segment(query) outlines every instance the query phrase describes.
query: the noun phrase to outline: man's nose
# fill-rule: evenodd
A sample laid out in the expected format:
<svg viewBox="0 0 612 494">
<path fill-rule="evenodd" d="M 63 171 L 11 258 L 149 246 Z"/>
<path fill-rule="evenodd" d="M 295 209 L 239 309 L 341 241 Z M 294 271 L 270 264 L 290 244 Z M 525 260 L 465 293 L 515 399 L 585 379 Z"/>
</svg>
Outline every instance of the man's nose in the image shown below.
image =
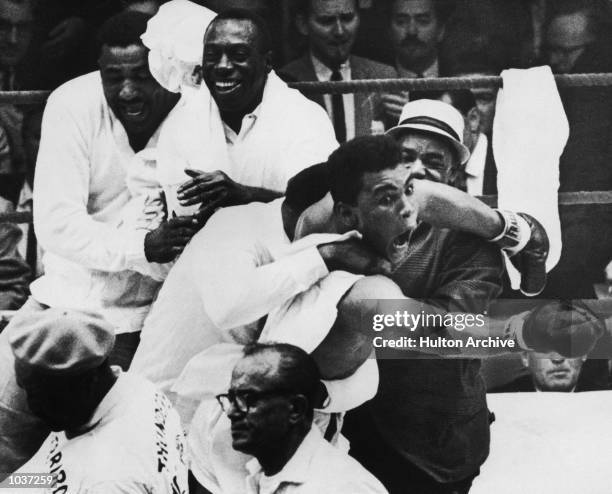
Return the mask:
<svg viewBox="0 0 612 494">
<path fill-rule="evenodd" d="M 561 355 L 557 355 L 551 358 L 551 362 L 556 365 L 560 365 L 564 363 L 566 359 L 562 356 Z"/>
<path fill-rule="evenodd" d="M 230 404 L 229 408 L 226 412 L 226 414 L 230 419 L 232 418 L 236 419 L 240 418 L 244 416 L 244 412 L 242 412 L 234 402 L 230 402 Z"/>
<path fill-rule="evenodd" d="M 335 36 L 343 36 L 346 32 L 346 27 L 344 23 L 341 19 L 336 19 L 336 20 L 333 26 L 333 30 L 332 31 Z"/>
<path fill-rule="evenodd" d="M 232 69 L 232 65 L 231 61 L 227 55 L 227 54 L 223 53 L 217 63 L 215 67 L 218 70 L 226 71 Z"/>
<path fill-rule="evenodd" d="M 418 33 L 418 28 L 416 23 L 414 19 L 412 19 L 407 22 L 405 32 L 406 30 L 406 35 L 412 37 L 416 37 Z"/>
<path fill-rule="evenodd" d="M 412 227 L 416 226 L 417 212 L 417 207 L 416 202 L 410 194 L 404 193 L 402 196 L 401 213 L 400 211 L 401 216 L 405 219 L 409 219 Z"/>
<path fill-rule="evenodd" d="M 416 159 L 414 162 L 410 163 L 409 167 L 410 171 L 410 179 L 427 179 L 427 170 L 426 168 L 420 159 Z"/>
<path fill-rule="evenodd" d="M 137 94 L 137 91 L 133 82 L 127 79 L 122 85 L 119 94 L 120 99 L 129 101 L 135 98 Z"/>
</svg>

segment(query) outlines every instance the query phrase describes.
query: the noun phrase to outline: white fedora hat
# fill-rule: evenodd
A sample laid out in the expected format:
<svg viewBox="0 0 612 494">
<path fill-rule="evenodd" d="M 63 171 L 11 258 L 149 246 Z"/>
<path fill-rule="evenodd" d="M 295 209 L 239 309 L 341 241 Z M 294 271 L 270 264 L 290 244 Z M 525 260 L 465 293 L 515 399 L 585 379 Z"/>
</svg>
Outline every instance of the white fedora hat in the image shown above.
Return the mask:
<svg viewBox="0 0 612 494">
<path fill-rule="evenodd" d="M 444 137 L 458 153 L 461 164 L 465 164 L 469 159 L 470 155 L 470 151 L 463 143 L 464 120 L 460 112 L 450 105 L 441 101 L 426 99 L 420 99 L 406 103 L 402 110 L 398 125 L 388 130 L 387 133 L 393 136 L 407 129 L 412 129 L 424 132 L 431 133 Z"/>
</svg>

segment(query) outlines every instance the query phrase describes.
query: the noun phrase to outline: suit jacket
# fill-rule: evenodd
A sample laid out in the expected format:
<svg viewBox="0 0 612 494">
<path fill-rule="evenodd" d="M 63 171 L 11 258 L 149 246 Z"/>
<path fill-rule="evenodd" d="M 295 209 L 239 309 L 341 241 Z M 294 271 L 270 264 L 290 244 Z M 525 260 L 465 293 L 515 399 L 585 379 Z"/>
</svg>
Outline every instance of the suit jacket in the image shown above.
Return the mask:
<svg viewBox="0 0 612 494">
<path fill-rule="evenodd" d="M 372 93 L 356 92 L 355 97 L 355 135 L 358 136 L 371 134 L 371 125 L 373 120 L 385 121 L 384 111 L 379 93 Z M 396 71 L 393 67 L 356 56 L 350 56 L 351 80 L 368 79 L 386 79 L 398 77 Z M 310 53 L 306 53 L 304 56 L 288 64 L 279 71 L 279 75 L 287 82 L 318 81 L 311 58 Z M 325 108 L 323 94 L 304 94 L 310 99 Z"/>
<path fill-rule="evenodd" d="M 26 262 L 18 252 L 17 247 L 22 235 L 20 228 L 16 224 L 6 223 L 0 223 L 0 310 L 14 310 L 19 308 L 25 301 L 29 293 L 28 286 L 30 279 L 30 270 Z M 0 213 L 9 212 L 13 211 L 12 205 L 0 197 Z"/>
</svg>

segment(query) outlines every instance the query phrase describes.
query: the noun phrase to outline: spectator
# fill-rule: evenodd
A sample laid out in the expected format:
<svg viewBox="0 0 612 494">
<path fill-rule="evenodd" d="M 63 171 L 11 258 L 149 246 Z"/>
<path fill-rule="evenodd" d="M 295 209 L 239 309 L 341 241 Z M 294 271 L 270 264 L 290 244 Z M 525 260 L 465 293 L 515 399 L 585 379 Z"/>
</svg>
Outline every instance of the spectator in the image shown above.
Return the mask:
<svg viewBox="0 0 612 494">
<path fill-rule="evenodd" d="M 28 297 L 28 285 L 30 278 L 30 271 L 26 262 L 17 249 L 22 233 L 17 225 L 0 221 L 0 310 L 15 310 L 20 308 Z M 0 214 L 11 211 L 12 205 L 0 197 Z"/>
<path fill-rule="evenodd" d="M 204 39 L 203 78 L 209 91 L 201 91 L 190 98 L 183 98 L 160 135 L 158 173 L 172 203 L 177 195 L 179 207 L 200 208 L 202 221 L 218 207 L 250 203 L 254 201 L 267 202 L 281 196 L 290 177 L 305 167 L 325 159 L 331 150 L 337 146 L 330 121 L 320 107 L 285 85 L 271 69 L 271 40 L 265 24 L 260 17 L 247 10 L 228 10 L 216 17 L 207 28 Z M 186 128 L 199 129 L 197 133 L 185 132 Z"/>
<path fill-rule="evenodd" d="M 121 231 L 117 228 L 129 196 L 125 178 L 137 152 L 155 145 L 158 128 L 177 101 L 177 96 L 167 92 L 157 84 L 148 71 L 145 50 L 139 38 L 145 29 L 148 16 L 140 13 L 128 12 L 109 19 L 101 31 L 100 71 L 80 77 L 62 86 L 50 96 L 45 110 L 34 188 L 34 220 L 39 241 L 45 250 L 44 264 L 45 274 L 31 285 L 32 297 L 21 310 L 25 313 L 46 311 L 50 307 L 70 307 L 98 311 L 110 322 L 118 334 L 110 361 L 127 368 L 137 345 L 142 322 L 161 283 L 148 276 L 151 267 L 147 259 L 172 259 L 188 241 L 195 228 L 192 218 L 175 219 L 164 223 L 155 231 L 139 230 Z M 32 435 L 44 425 L 35 421 L 27 407 L 23 392 L 16 386 L 11 356 L 4 333 L 0 337 L 1 364 L 0 437 L 31 422 Z M 37 449 L 26 427 L 22 434 L 10 437 L 0 457 L 0 471 L 9 472 Z"/>
<path fill-rule="evenodd" d="M 216 397 L 231 421 L 232 440 L 234 449 L 256 457 L 247 464 L 246 493 L 273 492 L 328 492 L 352 494 L 363 493 L 382 493 L 386 491 L 379 481 L 345 453 L 330 445 L 312 424 L 317 389 L 320 384 L 318 368 L 310 356 L 299 348 L 285 344 L 258 344 L 245 348 L 243 357 L 235 366 L 229 391 Z"/>
<path fill-rule="evenodd" d="M 542 352 L 531 351 L 522 353 L 521 358 L 523 366 L 529 371 L 528 375 L 522 376 L 504 385 L 494 388 L 489 392 L 555 391 L 568 392 L 607 389 L 607 366 L 603 366 L 605 370 L 601 376 L 592 375 L 585 378 L 581 376 L 581 371 L 586 360 L 586 356 L 574 358 L 567 358 L 557 352 Z M 552 328 L 590 326 L 596 331 L 602 334 L 606 331 L 602 321 L 588 308 L 580 302 L 555 301 L 538 307 L 525 315 L 525 326 L 541 325 L 546 331 L 551 332 Z M 569 340 L 568 345 L 579 343 Z"/>
<path fill-rule="evenodd" d="M 556 391 L 565 392 L 584 391 L 577 386 L 581 369 L 587 357 L 582 357 L 570 359 L 555 353 L 524 352 L 521 357 L 522 364 L 529 371 L 529 375 L 521 377 L 507 384 L 489 391 L 490 392 L 516 392 L 539 391 Z"/>
<path fill-rule="evenodd" d="M 388 17 L 390 42 L 393 52 L 393 63 L 400 77 L 409 78 L 434 77 L 447 76 L 446 70 L 439 55 L 439 46 L 444 37 L 445 31 L 445 25 L 451 10 L 446 0 L 390 0 L 388 10 Z M 383 100 L 386 112 L 391 115 L 393 123 L 398 122 L 403 106 L 410 100 L 407 91 L 400 94 L 384 93 Z"/>
<path fill-rule="evenodd" d="M 570 137 L 561 159 L 560 168 L 561 191 L 592 190 L 608 190 L 612 188 L 612 172 L 608 166 L 612 155 L 608 131 L 612 123 L 612 108 L 610 88 L 568 88 L 560 91 L 571 129 Z M 546 62 L 550 64 L 554 72 L 571 73 L 608 72 L 612 69 L 612 53 L 608 39 L 600 29 L 598 12 L 592 3 L 576 0 L 569 2 L 561 2 L 553 12 L 546 27 Z"/>
<path fill-rule="evenodd" d="M 32 0 L 0 0 L 0 85 L 3 90 L 14 90 L 18 87 L 19 74 L 31 44 L 34 26 L 34 14 Z"/>
<path fill-rule="evenodd" d="M 144 13 L 152 16 L 156 14 L 160 6 L 168 0 L 122 0 L 122 3 L 124 10 L 136 11 Z"/>
<path fill-rule="evenodd" d="M 499 0 L 457 0 L 453 15 L 447 23 L 445 37 L 441 49 L 444 59 L 451 63 L 456 58 L 463 58 L 471 53 L 484 51 L 490 53 L 490 57 L 502 68 L 526 68 L 537 64 L 542 50 L 543 39 L 543 25 L 547 8 L 558 1 L 538 0 L 513 1 Z"/>
<path fill-rule="evenodd" d="M 0 0 L 0 89 L 5 91 L 22 89 L 34 83 L 28 80 L 34 76 L 31 72 L 31 52 L 34 29 L 34 8 L 32 0 L 19 1 L 15 0 Z M 0 107 L 0 124 L 4 136 L 7 140 L 9 153 L 3 153 L 2 160 L 0 164 L 0 195 L 16 205 L 25 174 L 25 161 L 21 134 L 22 130 L 23 112 L 18 106 L 3 103 Z M 7 148 L 3 145 L 3 151 Z"/>
<path fill-rule="evenodd" d="M 441 64 L 439 53 L 439 45 L 443 40 L 445 32 L 445 27 L 449 14 L 448 6 L 446 0 L 392 0 L 389 13 L 390 36 L 395 58 L 395 66 L 400 76 L 408 78 L 421 77 L 437 77 L 445 74 L 445 69 Z"/>
<path fill-rule="evenodd" d="M 52 431 L 34 457 L 17 472 L 38 472 L 44 475 L 55 475 L 56 483 L 52 488 L 57 491 L 80 493 L 104 492 L 173 493 L 187 491 L 187 468 L 183 461 L 184 436 L 178 416 L 164 395 L 146 380 L 110 367 L 108 360 L 115 339 L 113 327 L 96 314 L 57 308 L 41 312 L 22 313 L 14 317 L 8 336 L 15 361 L 18 382 L 26 394 L 30 408 Z"/>
<path fill-rule="evenodd" d="M 303 57 L 288 64 L 280 71 L 285 80 L 302 81 L 315 81 L 394 78 L 398 76 L 393 68 L 370 60 L 352 55 L 351 51 L 359 28 L 360 18 L 356 0 L 305 0 L 300 3 L 300 9 L 297 15 L 297 25 L 299 30 L 308 40 L 308 50 Z M 358 92 L 353 94 L 337 95 L 312 95 L 311 98 L 325 108 L 334 124 L 337 139 L 340 143 L 351 139 L 357 135 L 366 135 L 383 131 L 385 118 L 384 110 L 378 94 Z"/>
<path fill-rule="evenodd" d="M 560 160 L 560 192 L 612 190 L 612 142 L 609 137 L 612 126 L 612 87 L 577 87 L 573 88 L 563 88 L 559 91 L 570 126 L 570 135 Z M 612 211 L 600 205 L 584 205 L 561 211 L 564 249 L 559 265 L 550 274 L 550 288 L 545 292 L 547 297 L 594 298 L 593 284 L 603 281 L 602 272 L 609 260 L 612 244 L 610 235 L 602 235 L 612 223 Z M 545 61 L 551 64 L 556 71 L 575 73 L 596 73 L 612 71 L 612 52 L 609 37 L 599 23 L 605 18 L 599 14 L 595 2 L 575 0 L 571 1 L 555 2 L 546 25 Z"/>
</svg>

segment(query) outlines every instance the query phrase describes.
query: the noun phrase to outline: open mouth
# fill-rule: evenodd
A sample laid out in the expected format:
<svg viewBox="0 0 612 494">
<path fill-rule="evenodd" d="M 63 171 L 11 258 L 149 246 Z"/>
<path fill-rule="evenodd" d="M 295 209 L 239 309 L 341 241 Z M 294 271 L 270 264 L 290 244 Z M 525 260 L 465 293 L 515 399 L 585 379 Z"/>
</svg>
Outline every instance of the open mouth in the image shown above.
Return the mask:
<svg viewBox="0 0 612 494">
<path fill-rule="evenodd" d="M 229 93 L 233 91 L 240 86 L 241 82 L 236 80 L 229 81 L 215 81 L 215 88 L 217 92 L 222 94 Z"/>
<path fill-rule="evenodd" d="M 144 102 L 139 102 L 135 103 L 131 103 L 122 105 L 122 111 L 123 115 L 129 119 L 141 119 L 145 114 L 146 108 Z"/>
<path fill-rule="evenodd" d="M 413 231 L 414 230 L 410 229 L 408 230 L 394 238 L 392 244 L 395 249 L 403 249 L 407 247 L 409 243 Z"/>
</svg>

